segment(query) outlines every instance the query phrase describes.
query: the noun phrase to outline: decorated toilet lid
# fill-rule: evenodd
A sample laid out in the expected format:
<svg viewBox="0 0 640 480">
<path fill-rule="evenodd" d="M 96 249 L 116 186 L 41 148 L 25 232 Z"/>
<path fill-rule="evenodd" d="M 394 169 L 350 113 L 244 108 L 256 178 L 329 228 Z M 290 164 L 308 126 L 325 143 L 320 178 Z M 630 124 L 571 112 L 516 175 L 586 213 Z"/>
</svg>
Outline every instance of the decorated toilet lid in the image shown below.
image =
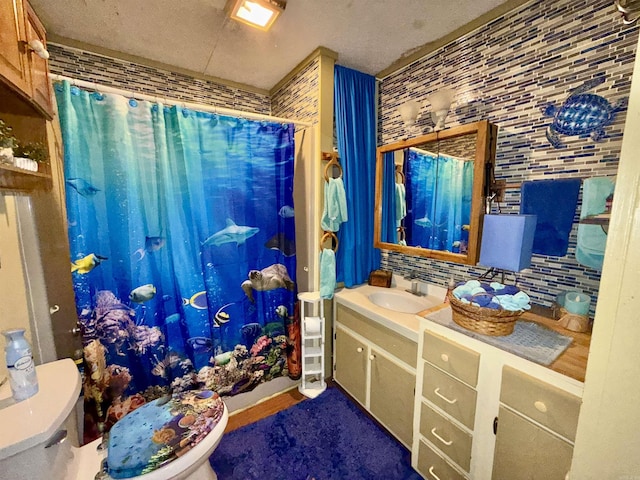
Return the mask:
<svg viewBox="0 0 640 480">
<path fill-rule="evenodd" d="M 108 443 L 108 475 L 114 479 L 124 479 L 145 474 L 163 466 L 181 456 L 200 442 L 217 424 L 223 415 L 224 405 L 218 394 L 210 390 L 192 390 L 160 398 L 146 404 L 128 414 L 115 424 L 110 431 Z"/>
</svg>

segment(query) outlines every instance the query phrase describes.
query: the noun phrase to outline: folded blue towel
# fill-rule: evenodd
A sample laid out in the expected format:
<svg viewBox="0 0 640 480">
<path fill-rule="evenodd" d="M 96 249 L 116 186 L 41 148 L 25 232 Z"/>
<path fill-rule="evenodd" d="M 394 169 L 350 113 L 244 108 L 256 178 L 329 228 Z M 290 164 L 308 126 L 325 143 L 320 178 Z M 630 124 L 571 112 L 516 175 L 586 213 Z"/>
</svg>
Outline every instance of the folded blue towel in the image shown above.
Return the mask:
<svg viewBox="0 0 640 480">
<path fill-rule="evenodd" d="M 321 221 L 321 226 L 324 231 L 337 232 L 341 223 L 346 222 L 348 218 L 347 210 L 346 195 L 342 178 L 329 178 L 329 182 L 325 182 L 325 193 L 323 213 Z"/>
<path fill-rule="evenodd" d="M 559 179 L 555 180 L 547 180 L 522 182 L 520 213 L 537 215 L 537 222 L 533 245 L 531 253 L 546 255 L 563 256 L 567 253 L 569 235 L 571 231 L 581 183 L 581 179 Z"/>
<path fill-rule="evenodd" d="M 324 248 L 320 254 L 320 297 L 326 299 L 332 299 L 333 297 L 336 286 L 336 270 L 335 253 L 333 250 Z"/>
<path fill-rule="evenodd" d="M 601 225 L 579 224 L 578 229 L 576 251 L 576 260 L 583 265 L 597 270 L 601 270 L 606 246 L 607 235 Z M 615 185 L 612 178 L 600 177 L 585 179 L 583 189 L 583 194 L 580 218 L 582 219 L 602 214 L 608 211 L 606 203 L 609 196 L 613 194 Z"/>
<path fill-rule="evenodd" d="M 395 196 L 396 218 L 397 226 L 400 226 L 402 219 L 404 219 L 407 213 L 406 204 L 406 194 L 405 185 L 401 183 L 395 183 Z"/>
</svg>

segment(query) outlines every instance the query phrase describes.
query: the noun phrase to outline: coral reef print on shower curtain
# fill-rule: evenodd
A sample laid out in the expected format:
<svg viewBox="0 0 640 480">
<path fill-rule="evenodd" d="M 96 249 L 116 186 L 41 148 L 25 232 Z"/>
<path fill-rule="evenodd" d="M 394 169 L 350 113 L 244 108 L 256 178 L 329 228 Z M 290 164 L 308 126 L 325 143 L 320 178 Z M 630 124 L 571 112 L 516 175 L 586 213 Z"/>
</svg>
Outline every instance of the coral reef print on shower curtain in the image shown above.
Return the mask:
<svg viewBox="0 0 640 480">
<path fill-rule="evenodd" d="M 293 328 L 296 287 L 293 188 L 294 151 L 293 126 L 228 117 L 85 91 L 64 82 L 55 85 L 64 142 L 66 193 L 73 278 L 85 353 L 85 441 L 97 436 L 130 411 L 168 392 L 196 388 L 212 389 L 225 396 L 251 390 L 260 383 L 289 373 L 288 353 L 294 348 L 288 334 Z"/>
</svg>

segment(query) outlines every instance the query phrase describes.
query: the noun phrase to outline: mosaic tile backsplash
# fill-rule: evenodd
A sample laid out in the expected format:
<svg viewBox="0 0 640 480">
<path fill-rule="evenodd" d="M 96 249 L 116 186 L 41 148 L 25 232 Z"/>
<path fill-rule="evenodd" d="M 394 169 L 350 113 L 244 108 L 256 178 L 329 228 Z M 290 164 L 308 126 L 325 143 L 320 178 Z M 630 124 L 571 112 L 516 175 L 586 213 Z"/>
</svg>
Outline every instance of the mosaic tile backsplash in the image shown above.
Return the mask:
<svg viewBox="0 0 640 480">
<path fill-rule="evenodd" d="M 445 86 L 456 89 L 457 96 L 447 120 L 447 127 L 487 119 L 499 126 L 495 177 L 516 185 L 526 180 L 606 176 L 616 176 L 626 111 L 619 112 L 613 123 L 604 129 L 606 136 L 597 143 L 587 136 L 560 136 L 563 148 L 555 149 L 544 134 L 553 119 L 544 116 L 542 110 L 548 103 L 560 107 L 574 88 L 595 77 L 604 76 L 606 81 L 589 91 L 607 99 L 611 104 L 628 97 L 638 35 L 638 27 L 624 25 L 610 0 L 545 0 L 529 2 L 464 36 L 382 80 L 380 84 L 379 144 L 389 143 L 407 135 L 395 108 L 410 99 L 427 102 L 417 123 L 424 133 L 431 125 L 427 95 Z M 550 307 L 558 292 L 571 289 L 580 290 L 592 296 L 591 315 L 593 315 L 600 281 L 600 272 L 578 264 L 575 259 L 576 238 L 581 202 L 581 197 L 576 210 L 567 255 L 562 257 L 533 255 L 531 268 L 517 274 L 518 285 L 529 293 L 535 303 Z M 450 277 L 459 280 L 477 276 L 487 269 L 404 255 L 383 250 L 381 266 L 400 274 L 417 270 L 423 280 L 446 286 Z M 519 213 L 520 190 L 509 189 L 500 205 L 502 213 Z"/>
</svg>

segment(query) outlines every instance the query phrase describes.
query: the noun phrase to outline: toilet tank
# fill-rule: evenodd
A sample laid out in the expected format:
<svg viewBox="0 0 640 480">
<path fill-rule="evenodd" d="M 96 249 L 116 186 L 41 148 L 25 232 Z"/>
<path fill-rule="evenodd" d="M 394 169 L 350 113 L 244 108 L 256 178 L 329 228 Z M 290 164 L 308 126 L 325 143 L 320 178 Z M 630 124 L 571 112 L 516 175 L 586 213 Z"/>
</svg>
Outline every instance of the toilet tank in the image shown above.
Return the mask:
<svg viewBox="0 0 640 480">
<path fill-rule="evenodd" d="M 61 480 L 69 478 L 66 474 L 73 461 L 72 448 L 78 446 L 77 424 L 75 410 L 81 387 L 81 377 L 75 364 L 70 358 L 36 366 L 39 390 L 34 396 L 17 403 L 12 400 L 10 388 L 7 381 L 0 389 L 0 471 L 3 479 L 20 480 L 46 479 Z"/>
</svg>

